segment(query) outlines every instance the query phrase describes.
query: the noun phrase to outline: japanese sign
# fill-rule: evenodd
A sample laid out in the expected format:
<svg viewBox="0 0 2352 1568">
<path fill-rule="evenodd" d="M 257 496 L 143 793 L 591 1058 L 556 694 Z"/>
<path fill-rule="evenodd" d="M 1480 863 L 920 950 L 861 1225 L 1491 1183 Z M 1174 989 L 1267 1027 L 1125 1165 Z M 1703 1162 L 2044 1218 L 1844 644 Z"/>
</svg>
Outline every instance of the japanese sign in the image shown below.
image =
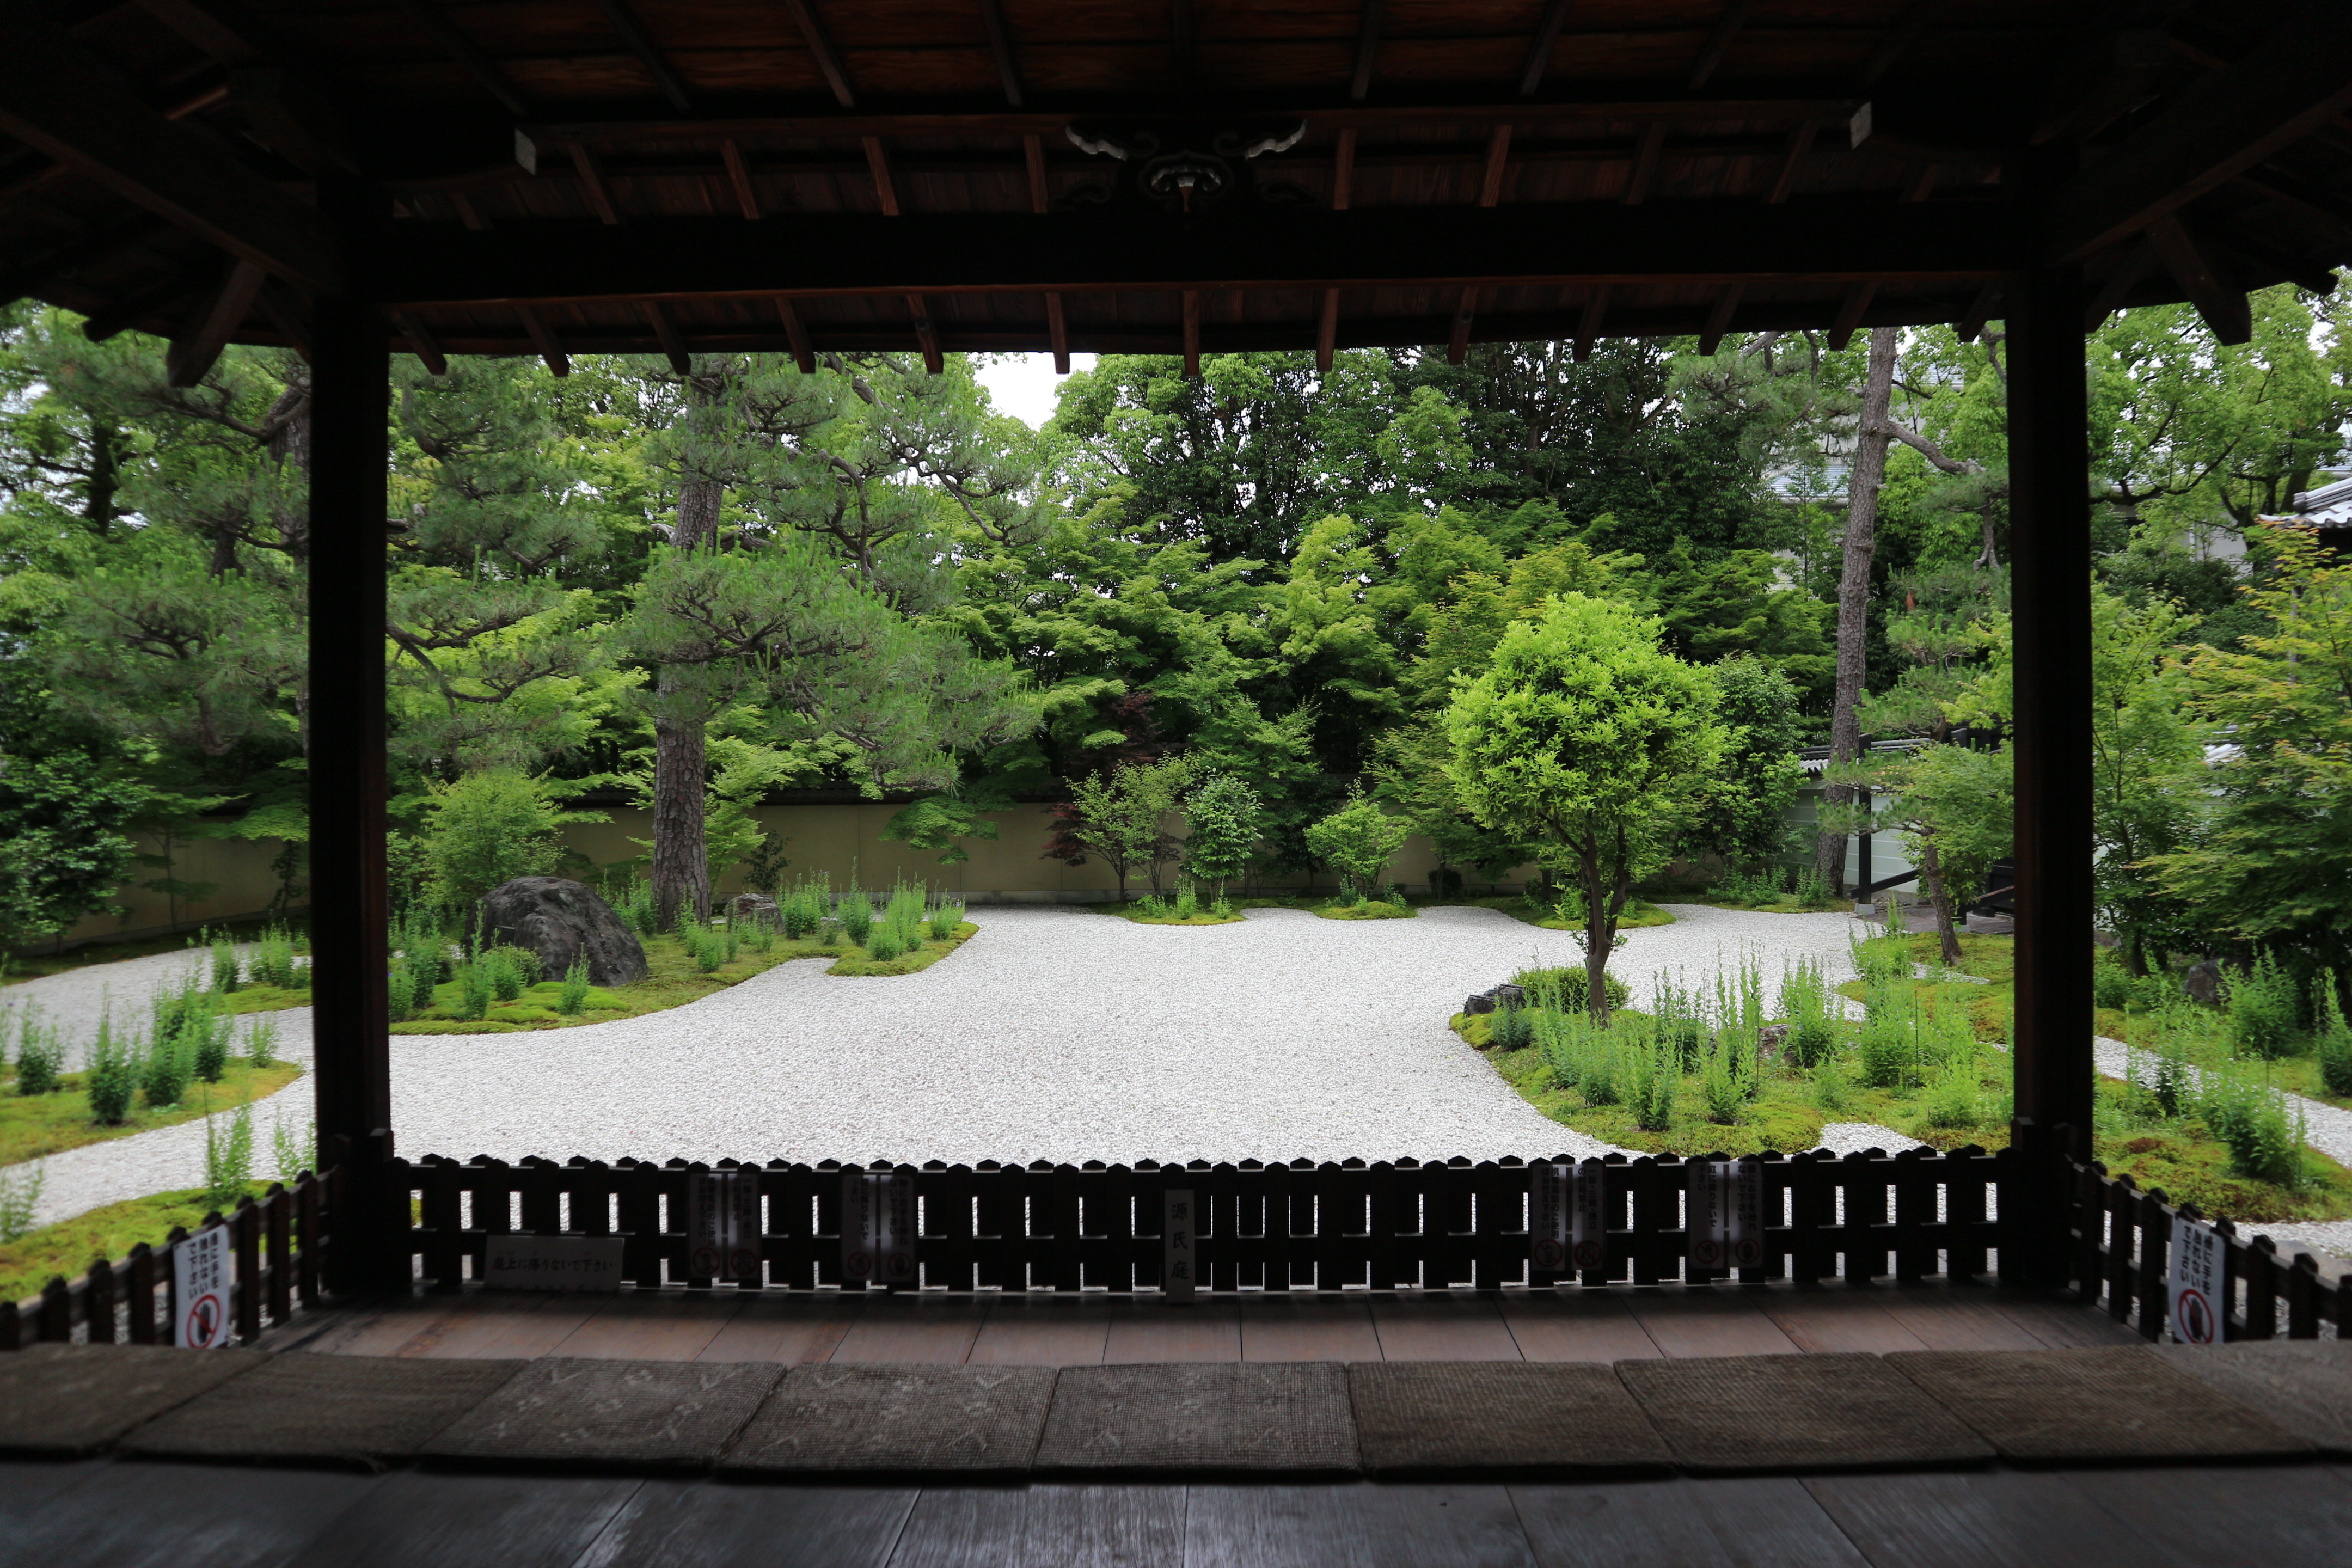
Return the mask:
<svg viewBox="0 0 2352 1568">
<path fill-rule="evenodd" d="M 1567 1163 L 1538 1163 L 1530 1165 L 1530 1261 L 1538 1272 L 1562 1273 L 1569 1271 L 1572 1226 L 1575 1212 L 1576 1167 Z"/>
<path fill-rule="evenodd" d="M 570 1292 L 618 1291 L 622 1281 L 624 1238 L 618 1237 L 494 1235 L 486 1242 L 483 1280 L 492 1289 Z"/>
<path fill-rule="evenodd" d="M 911 1173 L 882 1172 L 844 1173 L 841 1226 L 843 1283 L 914 1284 L 918 1278 L 915 1250 L 918 1231 L 915 1196 Z"/>
<path fill-rule="evenodd" d="M 1689 1261 L 1694 1270 L 1717 1271 L 1761 1266 L 1765 1258 L 1762 1166 L 1756 1161 L 1695 1161 L 1686 1163 L 1685 1219 Z"/>
<path fill-rule="evenodd" d="M 227 1226 L 215 1226 L 185 1237 L 173 1247 L 174 1342 L 184 1348 L 208 1349 L 227 1345 L 231 1337 L 231 1288 L 234 1269 Z"/>
<path fill-rule="evenodd" d="M 1606 1167 L 1599 1161 L 1586 1161 L 1577 1168 L 1574 1194 L 1573 1261 L 1580 1270 L 1600 1269 L 1605 1266 L 1608 1220 L 1604 1184 Z"/>
<path fill-rule="evenodd" d="M 758 1284 L 763 1280 L 761 1244 L 762 1227 L 757 1171 L 724 1170 L 688 1175 L 688 1278 L 699 1279 L 731 1280 Z"/>
<path fill-rule="evenodd" d="M 1163 1253 L 1162 1292 L 1171 1297 L 1191 1297 L 1197 1288 L 1195 1199 L 1193 1190 L 1169 1188 L 1163 1192 Z"/>
<path fill-rule="evenodd" d="M 2169 1314 L 2174 1339 L 2187 1344 L 2213 1344 L 2224 1339 L 2224 1243 L 2213 1226 L 2179 1216 L 2173 1223 L 2168 1285 Z"/>
</svg>

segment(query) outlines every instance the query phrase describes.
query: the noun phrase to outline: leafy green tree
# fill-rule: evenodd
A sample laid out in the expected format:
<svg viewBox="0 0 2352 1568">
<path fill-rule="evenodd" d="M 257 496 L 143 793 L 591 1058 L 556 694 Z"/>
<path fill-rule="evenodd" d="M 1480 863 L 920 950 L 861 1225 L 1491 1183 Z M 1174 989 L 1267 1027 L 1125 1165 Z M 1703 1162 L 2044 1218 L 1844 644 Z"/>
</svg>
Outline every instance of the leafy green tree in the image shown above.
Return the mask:
<svg viewBox="0 0 2352 1568">
<path fill-rule="evenodd" d="M 2336 565 L 2314 536 L 2286 528 L 2273 542 L 2275 567 L 2248 595 L 2278 629 L 2246 640 L 2250 652 L 2192 649 L 2180 661 L 2179 677 L 2199 717 L 2213 725 L 2222 747 L 2210 765 L 2193 764 L 2172 781 L 2192 813 L 2179 847 L 2144 858 L 2161 890 L 2190 903 L 2217 933 L 2249 945 L 2301 947 L 2324 967 L 2342 972 L 2352 958 L 2352 568 Z"/>
<path fill-rule="evenodd" d="M 1185 875 L 1213 883 L 1221 899 L 1227 881 L 1245 873 L 1264 825 L 1265 810 L 1257 793 L 1244 781 L 1231 774 L 1213 772 L 1195 784 L 1185 797 L 1188 831 L 1183 843 L 1181 866 Z"/>
<path fill-rule="evenodd" d="M 1451 774 L 1461 800 L 1479 822 L 1538 845 L 1543 863 L 1570 874 L 1584 895 L 1588 995 L 1596 1018 L 1608 1016 L 1605 969 L 1634 879 L 1660 859 L 1681 817 L 1687 783 L 1717 770 L 1726 738 L 1716 718 L 1717 686 L 1709 673 L 1660 650 L 1660 621 L 1582 595 L 1567 595 L 1550 603 L 1538 621 L 1517 623 L 1507 631 L 1487 672 L 1459 689 L 1445 717 L 1454 754 Z"/>
<path fill-rule="evenodd" d="M 1180 849 L 1180 842 L 1165 830 L 1165 820 L 1181 807 L 1183 788 L 1192 776 L 1193 764 L 1180 756 L 1151 763 L 1125 763 L 1108 772 L 1074 783 L 1071 800 L 1057 815 L 1057 831 L 1045 857 L 1079 865 L 1089 853 L 1102 859 L 1118 879 L 1121 902 L 1127 900 L 1129 875 L 1139 868 L 1148 868 L 1156 896 L 1160 890 L 1160 868 Z"/>
<path fill-rule="evenodd" d="M 432 900 L 465 920 L 483 894 L 517 877 L 552 874 L 562 858 L 558 832 L 566 823 L 604 820 L 601 814 L 569 811 L 559 805 L 548 782 L 513 769 L 494 767 L 472 773 L 434 789 L 424 852 Z"/>
<path fill-rule="evenodd" d="M 1717 713 L 1724 731 L 1720 764 L 1713 773 L 1695 784 L 1685 847 L 1714 852 L 1734 867 L 1748 870 L 1767 862 L 1785 847 L 1789 833 L 1786 816 L 1805 780 L 1798 758 L 1804 741 L 1799 691 L 1785 674 L 1753 657 L 1742 656 L 1712 667 L 1720 696 Z"/>
<path fill-rule="evenodd" d="M 1378 896 L 1389 863 L 1412 831 L 1409 820 L 1390 816 L 1376 801 L 1359 791 L 1352 791 L 1342 807 L 1305 829 L 1306 842 L 1318 857 L 1339 870 L 1349 887 L 1368 896 Z"/>
<path fill-rule="evenodd" d="M 152 791 L 119 768 L 93 766 L 87 752 L 21 752 L 12 744 L 0 752 L 0 946 L 20 946 L 57 934 L 86 916 L 114 911 L 116 892 L 135 862 L 135 845 L 123 830 L 150 803 Z"/>
</svg>

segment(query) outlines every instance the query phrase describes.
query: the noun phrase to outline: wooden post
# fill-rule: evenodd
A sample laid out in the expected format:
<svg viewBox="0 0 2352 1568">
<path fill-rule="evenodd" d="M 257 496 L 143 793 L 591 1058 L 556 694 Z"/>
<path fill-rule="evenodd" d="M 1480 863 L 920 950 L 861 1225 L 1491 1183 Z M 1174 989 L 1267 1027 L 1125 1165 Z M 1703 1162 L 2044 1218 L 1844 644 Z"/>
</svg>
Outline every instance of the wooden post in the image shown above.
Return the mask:
<svg viewBox="0 0 2352 1568">
<path fill-rule="evenodd" d="M 391 1155 L 387 985 L 388 903 L 385 868 L 385 717 L 384 650 L 390 340 L 388 321 L 376 308 L 352 300 L 321 296 L 316 300 L 313 353 L 309 723 L 312 876 L 311 929 L 317 1119 L 320 1142 L 344 1138 L 352 1166 L 332 1221 L 341 1233 L 330 1251 L 329 1289 L 357 1290 L 392 1278 L 390 1237 L 375 1245 L 388 1195 L 377 1193 L 373 1171 Z"/>
<path fill-rule="evenodd" d="M 2004 288 L 2007 338 L 2015 684 L 2016 861 L 2015 1145 L 2021 1152 L 2021 1191 L 2003 1197 L 2017 1206 L 2014 1247 L 2000 1260 L 2004 1280 L 2048 1285 L 2064 1282 L 2070 1183 L 2063 1161 L 2089 1158 L 2093 1113 L 2092 844 L 2090 544 L 2086 382 L 2083 344 L 2084 286 L 2079 269 L 2053 268 L 2012 274 Z"/>
</svg>

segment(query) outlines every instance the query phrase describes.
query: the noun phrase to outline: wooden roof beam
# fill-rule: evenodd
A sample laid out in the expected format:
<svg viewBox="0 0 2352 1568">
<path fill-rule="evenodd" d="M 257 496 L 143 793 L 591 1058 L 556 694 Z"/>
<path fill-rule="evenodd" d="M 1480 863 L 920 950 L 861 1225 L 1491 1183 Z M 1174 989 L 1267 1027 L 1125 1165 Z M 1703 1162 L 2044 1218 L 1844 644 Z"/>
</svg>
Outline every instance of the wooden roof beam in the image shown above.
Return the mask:
<svg viewBox="0 0 2352 1568">
<path fill-rule="evenodd" d="M 433 376 L 446 376 L 448 370 L 446 358 L 435 336 L 411 315 L 395 311 L 391 318 L 394 326 L 408 342 L 411 351 Z"/>
<path fill-rule="evenodd" d="M 815 374 L 816 364 L 812 343 L 803 321 L 793 300 L 789 297 L 776 296 L 773 301 L 797 366 L 803 374 Z"/>
<path fill-rule="evenodd" d="M 2231 345 L 2249 342 L 2252 331 L 2251 307 L 2244 294 L 2206 247 L 2171 213 L 2154 219 L 2146 231 L 2147 239 L 2156 255 L 2187 295 L 2219 342 Z"/>
<path fill-rule="evenodd" d="M 998 0 L 978 0 L 992 52 L 1008 104 L 1017 109 L 1024 105 L 1023 90 L 1010 34 Z"/>
<path fill-rule="evenodd" d="M 1703 48 L 1685 84 L 1686 90 L 1696 92 L 1705 86 L 1720 64 L 1756 4 L 1756 0 L 1729 0 Z"/>
<path fill-rule="evenodd" d="M 1479 289 L 1469 287 L 1461 290 L 1454 313 L 1448 342 L 1447 358 L 1448 364 L 1458 366 L 1465 363 L 1469 338 L 1479 300 Z"/>
<path fill-rule="evenodd" d="M 855 95 L 840 59 L 816 16 L 809 0 L 782 0 L 796 24 L 824 78 L 837 101 L 844 109 L 855 107 Z"/>
<path fill-rule="evenodd" d="M 1048 329 L 1048 343 L 1057 374 L 1068 374 L 1071 370 L 1070 351 L 1063 297 L 1059 293 L 1050 292 L 1045 295 Z"/>
<path fill-rule="evenodd" d="M 509 114 L 520 119 L 529 113 L 529 104 L 519 88 L 483 49 L 459 31 L 434 0 L 401 0 L 407 10 L 427 35 L 470 74 Z"/>
<path fill-rule="evenodd" d="M 1916 39 L 1937 7 L 1938 0 L 1912 0 L 1907 7 L 1898 16 L 1885 37 L 1865 63 L 1857 79 L 1858 89 L 1867 91 L 1877 82 Z"/>
<path fill-rule="evenodd" d="M 900 207 L 886 149 L 878 137 L 865 137 L 862 143 L 875 187 L 878 207 L 884 216 L 896 217 L 900 215 Z"/>
<path fill-rule="evenodd" d="M 1185 379 L 1197 380 L 1201 374 L 1200 330 L 1201 326 L 1201 299 L 1199 289 L 1188 289 L 1181 292 L 1181 310 L 1183 374 Z"/>
<path fill-rule="evenodd" d="M 943 354 L 928 301 L 919 294 L 909 294 L 907 299 L 912 327 L 923 357 L 927 373 L 935 375 L 941 374 L 943 367 Z"/>
<path fill-rule="evenodd" d="M 1600 334 L 1611 298 L 1612 289 L 1607 283 L 1594 287 L 1588 298 L 1579 321 L 1571 353 L 1572 360 L 1578 363 L 1587 361 Z"/>
<path fill-rule="evenodd" d="M 648 300 L 642 303 L 642 310 L 673 372 L 682 377 L 692 373 L 692 359 L 687 342 L 660 301 Z"/>
<path fill-rule="evenodd" d="M 1902 204 L 1860 199 L 1790 205 L 1696 201 L 1630 206 L 1604 203 L 1447 209 L 1438 224 L 1428 208 L 1381 207 L 1332 213 L 1302 208 L 1122 213 L 1115 224 L 1087 214 L 797 215 L 788 248 L 731 217 L 624 225 L 541 222 L 471 234 L 444 226 L 395 225 L 364 253 L 375 293 L 387 303 L 740 296 L 1121 290 L 1179 292 L 1187 288 L 1517 287 L 1670 279 L 1696 284 L 1771 279 L 1977 280 L 2031 264 L 2034 230 L 2021 207 L 2000 200 Z"/>
<path fill-rule="evenodd" d="M 656 88 L 680 114 L 692 111 L 694 97 L 662 48 L 656 44 L 625 0 L 596 0 L 600 7 L 653 80 Z"/>
<path fill-rule="evenodd" d="M 1570 0 L 1549 0 L 1543 18 L 1525 57 L 1517 87 L 1519 97 L 1532 97 L 1541 86 L 1566 21 Z"/>
<path fill-rule="evenodd" d="M 2190 84 L 2148 123 L 2061 187 L 2051 203 L 2050 259 L 2060 263 L 2079 260 L 2145 228 L 2263 161 L 2352 107 L 2352 8 L 2336 7 L 2286 22 L 2243 59 Z"/>
<path fill-rule="evenodd" d="M 613 201 L 601 167 L 592 151 L 584 145 L 574 142 L 568 150 L 591 207 L 599 220 L 607 225 L 617 226 L 622 220 Z"/>
<path fill-rule="evenodd" d="M 1731 283 L 1721 289 L 1711 306 L 1700 336 L 1699 353 L 1710 357 L 1716 353 L 1745 291 L 1744 284 Z"/>
<path fill-rule="evenodd" d="M 731 188 L 746 220 L 759 220 L 764 216 L 748 163 L 738 142 L 730 139 L 722 142 L 722 156 Z"/>
<path fill-rule="evenodd" d="M 172 338 L 165 357 L 168 386 L 184 389 L 197 386 L 251 310 L 268 273 L 255 262 L 241 260 L 235 264 L 223 286 L 184 332 Z"/>
<path fill-rule="evenodd" d="M 320 215 L 226 155 L 215 142 L 144 105 L 121 78 L 67 33 L 17 5 L 0 12 L 0 130 L 226 251 L 314 292 L 338 292 L 348 284 L 337 236 Z"/>
</svg>

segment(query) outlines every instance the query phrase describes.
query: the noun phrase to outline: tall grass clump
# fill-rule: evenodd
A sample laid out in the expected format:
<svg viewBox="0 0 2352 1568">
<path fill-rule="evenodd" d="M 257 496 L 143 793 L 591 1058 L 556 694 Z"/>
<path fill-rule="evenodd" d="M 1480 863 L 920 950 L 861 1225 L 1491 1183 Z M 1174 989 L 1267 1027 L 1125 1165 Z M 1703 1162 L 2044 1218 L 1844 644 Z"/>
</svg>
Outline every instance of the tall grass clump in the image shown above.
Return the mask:
<svg viewBox="0 0 2352 1568">
<path fill-rule="evenodd" d="M 876 924 L 876 913 L 870 896 L 853 879 L 837 900 L 835 912 L 847 939 L 856 945 L 866 946 Z"/>
<path fill-rule="evenodd" d="M 1710 1031 L 1705 1004 L 1696 994 L 1681 985 L 1678 973 L 1659 972 L 1653 979 L 1653 1006 L 1658 1044 L 1674 1051 L 1677 1075 L 1697 1069 Z"/>
<path fill-rule="evenodd" d="M 1818 960 L 1801 960 L 1784 968 L 1779 992 L 1780 1012 L 1790 1026 L 1784 1048 L 1789 1058 L 1799 1069 L 1815 1070 L 1837 1050 L 1837 1014 L 1832 1012 L 1832 990 Z"/>
<path fill-rule="evenodd" d="M 2238 1054 L 2271 1061 L 2289 1054 L 2300 1016 L 2296 984 L 2271 954 L 2265 952 L 2229 984 L 2226 1005 L 2232 1045 Z"/>
<path fill-rule="evenodd" d="M 0 1172 L 0 1245 L 14 1243 L 35 1229 L 34 1220 L 46 1179 L 46 1161 Z"/>
<path fill-rule="evenodd" d="M 965 918 L 965 908 L 959 902 L 950 902 L 943 899 L 931 908 L 929 917 L 929 933 L 932 940 L 944 942 L 952 938 Z"/>
<path fill-rule="evenodd" d="M 1759 1085 L 1754 1042 L 1734 1028 L 1720 1028 L 1700 1068 L 1700 1095 L 1708 1121 L 1723 1125 L 1734 1124 Z"/>
<path fill-rule="evenodd" d="M 226 1129 L 216 1126 L 220 1119 L 209 1113 L 205 1118 L 205 1167 L 206 1202 L 222 1206 L 242 1195 L 252 1178 L 254 1146 L 251 1105 L 241 1105 L 228 1116 Z"/>
<path fill-rule="evenodd" d="M 2314 985 L 2315 1047 L 2318 1068 L 2326 1091 L 2341 1096 L 2352 1096 L 2352 1026 L 2348 1026 L 2340 1005 L 2336 973 L 2329 969 L 2321 973 Z"/>
<path fill-rule="evenodd" d="M 575 959 L 563 978 L 558 1002 L 558 1011 L 567 1016 L 575 1016 L 583 1010 L 591 990 L 589 972 L 584 959 Z"/>
<path fill-rule="evenodd" d="M 18 1020 L 16 1089 L 19 1096 L 35 1097 L 56 1091 L 64 1068 L 65 1047 L 61 1027 L 43 1023 L 38 1003 L 27 1002 Z"/>
<path fill-rule="evenodd" d="M 210 951 L 210 990 L 221 994 L 233 993 L 238 989 L 244 978 L 244 969 L 237 945 L 229 934 L 213 936 L 206 931 Z"/>
<path fill-rule="evenodd" d="M 247 1035 L 247 1058 L 255 1069 L 265 1069 L 276 1064 L 278 1032 L 277 1020 L 268 1015 L 259 1015 L 248 1021 Z"/>
<path fill-rule="evenodd" d="M 1684 1076 L 1680 1045 L 1643 1020 L 1628 1018 L 1622 1026 L 1626 1040 L 1622 1078 L 1623 1100 L 1638 1129 L 1661 1133 L 1670 1129 Z"/>
<path fill-rule="evenodd" d="M 828 879 L 807 876 L 797 880 L 779 901 L 778 919 L 786 940 L 799 941 L 815 936 L 825 921 L 832 900 Z"/>
<path fill-rule="evenodd" d="M 296 965 L 295 942 L 288 928 L 273 921 L 250 949 L 250 978 L 254 984 L 289 990 L 306 987 L 309 976 L 308 967 Z"/>
<path fill-rule="evenodd" d="M 2290 1121 L 2285 1096 L 2275 1087 L 2240 1069 L 2208 1069 L 2202 1076 L 2197 1110 L 2208 1127 L 2230 1152 L 2231 1170 L 2242 1176 L 2291 1188 L 2300 1185 L 2304 1175 L 2301 1150 L 2306 1131 L 2300 1110 Z"/>
<path fill-rule="evenodd" d="M 288 1129 L 281 1115 L 274 1120 L 272 1133 L 273 1156 L 279 1181 L 290 1188 L 305 1171 L 315 1171 L 317 1167 L 317 1136 L 315 1121 L 309 1122 L 302 1133 L 296 1133 Z"/>
</svg>

